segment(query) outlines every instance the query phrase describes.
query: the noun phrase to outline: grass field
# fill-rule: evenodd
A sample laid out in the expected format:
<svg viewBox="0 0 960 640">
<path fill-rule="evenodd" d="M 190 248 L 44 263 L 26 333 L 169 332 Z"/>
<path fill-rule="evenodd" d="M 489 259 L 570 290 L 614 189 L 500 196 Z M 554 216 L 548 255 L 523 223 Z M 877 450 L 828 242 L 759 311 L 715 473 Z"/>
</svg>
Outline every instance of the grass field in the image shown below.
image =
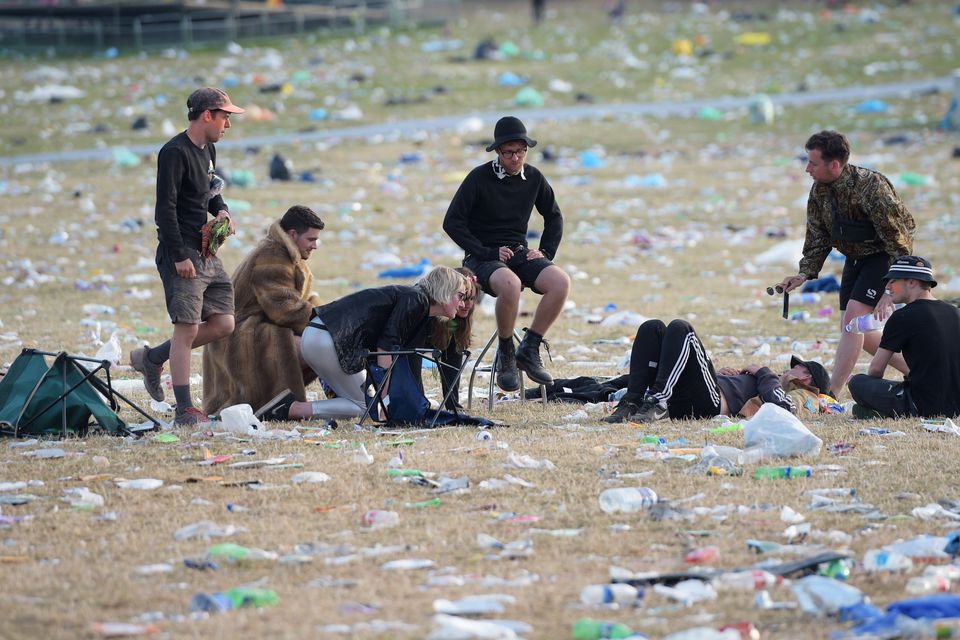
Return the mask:
<svg viewBox="0 0 960 640">
<path fill-rule="evenodd" d="M 786 541 L 780 507 L 802 512 L 813 527 L 803 544 L 848 551 L 857 562 L 848 581 L 879 606 L 904 598 L 906 581 L 923 570 L 872 574 L 861 567 L 865 551 L 924 534 L 944 535 L 956 527 L 949 519 L 922 520 L 912 510 L 942 499 L 954 501 L 958 438 L 922 430 L 918 421 L 856 422 L 837 414 L 804 421 L 825 443 L 820 455 L 784 462 L 815 466 L 810 479 L 760 482 L 751 475 L 716 477 L 689 473 L 693 462 L 645 459 L 642 437 L 742 446 L 741 435 L 709 435 L 710 421 L 605 426 L 596 414 L 572 419 L 579 406 L 503 403 L 490 416 L 508 423 L 482 442 L 470 427 L 401 433 L 301 424 L 302 437 L 286 441 L 243 441 L 211 431 L 177 430 L 178 443 L 94 437 L 60 443 L 67 456 L 48 460 L 21 455 L 38 447 L 3 448 L 0 482 L 43 482 L 1 494 L 31 493 L 39 499 L 21 506 L 2 505 L 0 638 L 93 638 L 98 621 L 152 623 L 161 637 L 304 637 L 336 634 L 357 637 L 423 638 L 431 633 L 434 601 L 497 592 L 516 598 L 498 617 L 524 621 L 534 628 L 525 638 L 563 638 L 581 616 L 617 621 L 656 639 L 689 628 L 752 621 L 763 638 L 820 638 L 850 625 L 785 609 L 755 609 L 752 593 L 720 592 L 718 599 L 686 607 L 649 590 L 639 607 L 606 611 L 578 604 L 582 587 L 606 581 L 612 566 L 638 571 L 682 571 L 687 551 L 715 544 L 720 555 L 710 566 L 729 568 L 804 555 L 796 546 L 757 557 L 745 540 Z M 337 138 L 338 126 L 487 111 L 524 114 L 496 78 L 506 70 L 527 77 L 549 106 L 574 105 L 580 92 L 603 104 L 814 90 L 947 75 L 954 65 L 955 2 L 855 4 L 829 12 L 816 3 L 723 2 L 702 10 L 685 3 L 635 5 L 617 25 L 609 24 L 599 3 L 550 2 L 547 23 L 531 29 L 527 3 L 466 7 L 462 19 L 442 31 L 380 31 L 363 36 L 245 44 L 242 52 L 205 51 L 100 59 L 12 60 L 2 65 L 0 155 L 165 142 L 164 119 L 177 131 L 185 125 L 180 105 L 196 85 L 231 83 L 234 103 L 268 109 L 274 119 L 235 118 L 228 140 L 329 127 L 329 139 L 221 150 L 218 163 L 227 173 L 252 175 L 252 186 L 229 185 L 225 193 L 240 229 L 220 254 L 230 271 L 289 205 L 312 206 L 328 224 L 311 264 L 322 298 L 382 284 L 375 265 L 386 256 L 456 266 L 461 254 L 439 228 L 448 203 L 465 173 L 482 161 L 493 124 L 359 139 Z M 581 120 L 526 119 L 539 145 L 528 159 L 551 179 L 566 220 L 558 261 L 574 278 L 569 308 L 551 332 L 552 372 L 557 377 L 616 374 L 635 325 L 602 325 L 615 311 L 692 320 L 718 366 L 760 362 L 784 369 L 792 352 L 830 364 L 837 336 L 836 294 L 804 308 L 810 317 L 787 323 L 763 289 L 796 269 L 795 258 L 763 265 L 757 257 L 784 241 L 802 239 L 808 180 L 801 155 L 808 134 L 829 126 L 850 135 L 855 162 L 889 175 L 919 223 L 914 252 L 932 259 L 941 284 L 937 296 L 956 297 L 957 135 L 935 130 L 950 100 L 948 94 L 890 98 L 883 113 L 859 113 L 857 101 L 780 109 L 771 125 L 752 125 L 747 109 L 683 118 L 598 116 Z M 0 362 L 11 363 L 23 346 L 92 355 L 114 332 L 124 349 L 163 340 L 170 331 L 154 266 L 154 155 L 133 166 L 99 161 L 0 165 Z M 596 499 L 603 488 L 640 484 L 692 511 L 679 521 L 602 513 Z M 277 605 L 191 617 L 191 596 L 251 584 L 277 591 Z M 470 480 L 469 493 L 440 495 L 437 507 L 405 506 L 436 497 L 429 489 L 387 477 L 388 462 L 402 449 L 406 467 Z M 220 564 L 218 571 L 197 571 L 182 564 L 221 541 L 274 551 L 283 559 Z M 859 501 L 877 507 L 873 516 L 811 509 L 807 490 L 853 486 Z M 487 35 L 516 43 L 520 56 L 497 61 L 456 61 Z M 242 528 L 226 539 L 174 539 L 179 528 L 203 520 Z M 80 87 L 84 97 L 53 104 L 16 97 L 50 83 Z M 271 182 L 266 168 L 274 152 L 316 181 Z M 398 526 L 369 532 L 360 525 L 364 511 L 385 508 L 400 512 Z M 79 486 L 104 496 L 103 507 L 75 510 L 60 497 Z M 510 453 L 551 460 L 556 469 L 519 469 L 508 466 Z M 333 114 L 353 106 L 363 113 L 359 120 L 310 120 L 317 107 Z M 120 479 L 157 478 L 165 485 L 150 492 L 118 488 Z M 383 570 L 385 561 L 428 558 L 431 569 Z M 512 474 L 533 485 L 485 490 L 480 483 Z M 522 548 L 515 556 L 480 545 L 479 533 Z M 493 318 L 480 314 L 474 336 L 475 351 L 493 331 Z M 229 463 L 280 458 L 290 467 L 232 468 Z M 771 33 L 766 47 L 737 45 L 737 34 Z M 461 40 L 460 49 L 424 54 L 424 42 Z M 866 425 L 904 431 L 902 439 L 860 435 Z M 325 484 L 293 484 L 300 471 L 325 471 Z M 197 466 L 206 452 L 235 456 L 222 466 Z M 693 42 L 695 55 L 683 59 L 670 52 L 679 38 Z M 170 572 L 143 575 L 137 567 L 169 563 Z M 122 364 L 113 374 L 135 386 L 136 374 Z M 369 466 L 355 461 L 360 442 L 375 459 Z M 774 601 L 795 601 L 789 587 L 776 587 Z M 553 78 L 571 83 L 571 92 L 547 89 Z M 290 83 L 288 92 L 261 92 L 271 82 Z M 600 167 L 583 166 L 586 151 L 603 160 Z M 140 114 L 150 123 L 143 132 L 129 129 Z M 521 325 L 537 299 L 527 293 Z M 841 263 L 830 261 L 823 272 L 839 274 Z M 149 407 L 142 388 L 130 396 Z"/>
</svg>

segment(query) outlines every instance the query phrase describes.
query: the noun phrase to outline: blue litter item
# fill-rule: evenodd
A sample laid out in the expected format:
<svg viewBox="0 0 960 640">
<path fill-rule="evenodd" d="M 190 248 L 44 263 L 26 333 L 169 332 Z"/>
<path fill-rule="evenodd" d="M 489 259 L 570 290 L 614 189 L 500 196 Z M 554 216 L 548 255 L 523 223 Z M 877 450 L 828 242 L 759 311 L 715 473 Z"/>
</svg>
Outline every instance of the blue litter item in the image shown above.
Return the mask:
<svg viewBox="0 0 960 640">
<path fill-rule="evenodd" d="M 960 595 L 943 593 L 894 602 L 887 606 L 886 613 L 898 613 L 915 619 L 928 618 L 936 619 L 960 617 Z"/>
<path fill-rule="evenodd" d="M 580 153 L 580 161 L 582 167 L 590 169 L 604 167 L 606 164 L 604 159 L 594 152 L 589 150 L 585 150 Z"/>
<path fill-rule="evenodd" d="M 838 612 L 840 622 L 845 622 L 864 623 L 880 617 L 884 614 L 880 609 L 873 605 L 864 601 L 862 601 L 854 605 L 840 608 Z"/>
<path fill-rule="evenodd" d="M 933 620 L 960 616 L 960 596 L 952 594 L 937 594 L 918 598 L 894 602 L 888 605 L 885 614 L 867 621 L 863 624 L 850 630 L 852 636 L 863 635 L 871 637 L 896 637 L 889 634 L 898 629 L 898 620 L 903 617 L 915 620 Z"/>
<path fill-rule="evenodd" d="M 416 278 L 424 275 L 431 269 L 431 264 L 428 259 L 424 258 L 414 265 L 407 265 L 382 271 L 378 274 L 378 278 Z"/>
<path fill-rule="evenodd" d="M 422 161 L 422 154 L 415 152 L 411 152 L 409 153 L 405 153 L 401 155 L 399 160 L 401 164 L 413 164 L 418 163 Z"/>
<path fill-rule="evenodd" d="M 232 88 L 238 86 L 239 82 L 235 76 L 228 76 L 223 78 L 221 85 L 228 88 Z"/>
<path fill-rule="evenodd" d="M 883 113 L 889 110 L 889 105 L 882 100 L 876 99 L 869 99 L 862 102 L 856 106 L 856 113 Z"/>
<path fill-rule="evenodd" d="M 813 280 L 807 281 L 802 287 L 801 292 L 822 292 L 826 293 L 835 292 L 840 290 L 840 283 L 834 274 Z"/>
<path fill-rule="evenodd" d="M 432 53 L 455 50 L 461 48 L 463 44 L 461 40 L 457 39 L 450 39 L 446 40 L 434 40 L 425 42 L 421 44 L 421 51 L 425 53 Z"/>
<path fill-rule="evenodd" d="M 525 85 L 527 83 L 527 79 L 515 73 L 509 71 L 505 71 L 498 76 L 496 81 L 498 86 L 507 87 L 517 87 Z"/>
<path fill-rule="evenodd" d="M 624 184 L 628 187 L 661 188 L 666 186 L 667 182 L 664 176 L 659 173 L 653 173 L 640 176 L 635 174 L 629 175 L 624 178 Z"/>
<path fill-rule="evenodd" d="M 944 549 L 944 552 L 949 554 L 954 558 L 958 555 L 960 555 L 960 530 L 949 533 L 947 536 L 948 542 Z"/>
<path fill-rule="evenodd" d="M 326 109 L 320 107 L 312 109 L 309 113 L 309 119 L 312 121 L 320 121 L 328 119 L 328 113 Z"/>
</svg>

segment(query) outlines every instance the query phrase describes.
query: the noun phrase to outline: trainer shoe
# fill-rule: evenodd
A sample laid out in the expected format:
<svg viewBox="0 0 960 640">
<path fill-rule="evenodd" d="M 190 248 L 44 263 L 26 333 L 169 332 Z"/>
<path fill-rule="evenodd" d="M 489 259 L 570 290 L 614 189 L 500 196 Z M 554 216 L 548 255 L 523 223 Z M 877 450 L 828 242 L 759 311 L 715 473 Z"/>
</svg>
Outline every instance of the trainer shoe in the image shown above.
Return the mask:
<svg viewBox="0 0 960 640">
<path fill-rule="evenodd" d="M 287 421 L 289 418 L 289 412 L 292 404 L 296 401 L 296 397 L 290 389 L 285 389 L 255 412 L 255 416 L 258 420 L 265 421 Z"/>
<path fill-rule="evenodd" d="M 632 401 L 621 400 L 611 414 L 603 418 L 602 421 L 608 423 L 619 423 L 635 421 L 633 417 L 640 412 L 640 407 Z"/>
<path fill-rule="evenodd" d="M 878 412 L 863 405 L 855 403 L 851 409 L 852 416 L 856 419 L 870 420 L 877 419 L 882 419 L 886 417 Z"/>
<path fill-rule="evenodd" d="M 510 343 L 500 343 L 504 345 L 509 344 L 507 348 L 500 348 L 497 355 L 496 378 L 496 382 L 499 388 L 506 392 L 518 391 L 520 385 L 516 354 L 515 348 L 511 339 Z"/>
<path fill-rule="evenodd" d="M 149 395 L 157 402 L 163 402 L 165 395 L 161 383 L 162 366 L 156 365 L 149 361 L 147 357 L 149 347 L 140 347 L 130 351 L 130 364 L 135 370 L 143 375 L 144 386 Z"/>
<path fill-rule="evenodd" d="M 516 356 L 516 363 L 518 368 L 526 374 L 535 383 L 539 385 L 548 385 L 553 383 L 553 379 L 551 375 L 544 367 L 539 351 L 541 339 L 532 337 L 528 332 L 517 349 Z"/>
<path fill-rule="evenodd" d="M 637 413 L 631 416 L 631 421 L 641 423 L 649 423 L 661 420 L 667 417 L 669 412 L 665 402 L 658 400 L 651 396 L 646 396 Z"/>
<path fill-rule="evenodd" d="M 209 421 L 209 417 L 205 413 L 193 406 L 188 406 L 181 411 L 178 407 L 174 422 L 174 426 L 195 426 Z"/>
</svg>

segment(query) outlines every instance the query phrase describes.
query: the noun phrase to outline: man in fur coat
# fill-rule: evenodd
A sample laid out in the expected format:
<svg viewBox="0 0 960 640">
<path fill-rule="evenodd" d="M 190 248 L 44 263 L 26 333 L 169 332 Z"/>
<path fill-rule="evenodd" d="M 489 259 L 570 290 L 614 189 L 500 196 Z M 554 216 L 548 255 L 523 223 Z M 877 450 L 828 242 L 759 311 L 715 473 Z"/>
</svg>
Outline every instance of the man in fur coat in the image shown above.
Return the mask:
<svg viewBox="0 0 960 640">
<path fill-rule="evenodd" d="M 316 377 L 300 356 L 299 337 L 310 319 L 313 307 L 321 304 L 318 294 L 311 292 L 313 276 L 306 261 L 316 248 L 324 222 L 307 206 L 295 205 L 288 210 L 279 221 L 272 224 L 266 236 L 238 267 L 233 275 L 236 327 L 230 336 L 206 346 L 203 355 L 203 409 L 209 414 L 215 414 L 225 407 L 245 403 L 257 408 L 285 389 L 291 389 L 298 400 L 305 401 L 305 386 Z"/>
</svg>

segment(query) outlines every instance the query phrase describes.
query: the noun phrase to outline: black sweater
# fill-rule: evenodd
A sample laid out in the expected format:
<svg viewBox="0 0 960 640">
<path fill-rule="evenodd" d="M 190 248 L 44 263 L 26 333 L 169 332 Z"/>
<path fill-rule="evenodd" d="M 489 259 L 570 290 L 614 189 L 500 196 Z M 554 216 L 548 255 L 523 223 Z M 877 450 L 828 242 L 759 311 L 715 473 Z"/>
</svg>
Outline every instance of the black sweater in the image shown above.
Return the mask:
<svg viewBox="0 0 960 640">
<path fill-rule="evenodd" d="M 526 236 L 530 217 L 534 205 L 544 220 L 544 229 L 539 249 L 548 259 L 554 259 L 562 237 L 563 219 L 551 187 L 541 172 L 531 165 L 525 165 L 523 172 L 526 180 L 519 175 L 497 178 L 491 161 L 474 168 L 463 181 L 448 208 L 443 225 L 444 230 L 466 253 L 484 261 L 498 260 L 498 248 L 504 246 L 527 245 Z"/>
<path fill-rule="evenodd" d="M 192 142 L 184 131 L 171 139 L 162 147 L 158 155 L 157 194 L 155 213 L 159 241 L 164 244 L 176 263 L 188 259 L 187 249 L 199 250 L 201 246 L 201 229 L 208 219 L 208 212 L 216 215 L 219 211 L 228 209 L 221 196 L 210 197 L 210 182 L 216 163 L 216 148 L 211 142 L 201 149 Z"/>
</svg>

